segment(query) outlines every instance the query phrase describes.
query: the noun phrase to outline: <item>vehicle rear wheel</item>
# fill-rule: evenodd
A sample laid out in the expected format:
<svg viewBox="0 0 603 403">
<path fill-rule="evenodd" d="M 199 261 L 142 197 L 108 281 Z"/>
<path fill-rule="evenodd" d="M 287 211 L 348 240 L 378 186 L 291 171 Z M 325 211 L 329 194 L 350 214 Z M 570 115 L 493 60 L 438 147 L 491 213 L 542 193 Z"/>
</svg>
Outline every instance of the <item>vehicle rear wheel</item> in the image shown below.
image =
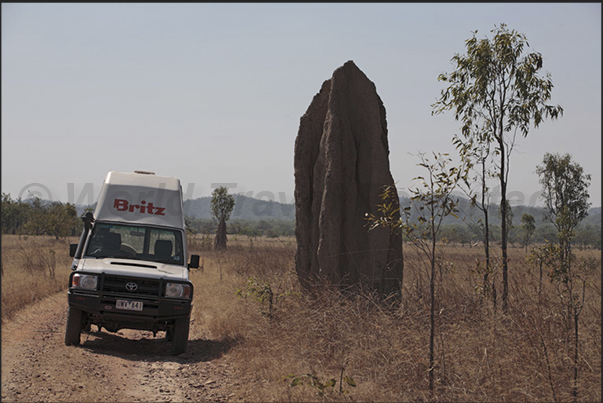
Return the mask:
<svg viewBox="0 0 603 403">
<path fill-rule="evenodd" d="M 181 319 L 175 319 L 172 337 L 172 355 L 178 355 L 185 352 L 187 347 L 188 338 L 189 332 L 190 320 L 188 317 Z"/>
<path fill-rule="evenodd" d="M 69 311 L 68 313 L 65 334 L 65 345 L 80 345 L 80 336 L 82 329 L 83 311 L 77 308 L 69 307 Z"/>
</svg>

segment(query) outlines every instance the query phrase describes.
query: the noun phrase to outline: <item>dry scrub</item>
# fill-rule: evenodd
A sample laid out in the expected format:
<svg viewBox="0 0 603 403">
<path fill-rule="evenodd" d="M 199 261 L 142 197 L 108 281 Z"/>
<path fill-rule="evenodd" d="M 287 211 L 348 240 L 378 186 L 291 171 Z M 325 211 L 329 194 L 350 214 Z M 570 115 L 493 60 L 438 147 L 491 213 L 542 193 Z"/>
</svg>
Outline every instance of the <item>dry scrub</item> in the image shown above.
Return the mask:
<svg viewBox="0 0 603 403">
<path fill-rule="evenodd" d="M 332 292 L 317 292 L 313 298 L 301 292 L 294 271 L 295 247 L 293 241 L 231 242 L 227 251 L 219 252 L 201 247 L 191 252 L 202 255 L 204 269 L 193 273 L 196 304 L 194 318 L 205 323 L 209 332 L 203 337 L 233 340 L 234 347 L 226 357 L 236 367 L 246 401 L 355 401 L 372 402 L 395 401 L 544 401 L 572 401 L 572 329 L 556 289 L 545 276 L 540 295 L 538 270 L 529 270 L 523 249 L 511 249 L 509 313 L 505 315 L 493 308 L 491 301 L 480 294 L 481 276 L 474 270 L 482 252 L 479 248 L 444 247 L 437 283 L 436 391 L 431 397 L 428 390 L 429 280 L 425 262 L 411 246 L 407 247 L 403 303 L 398 306 L 392 301 L 383 301 L 367 292 L 354 292 L 346 296 Z M 579 401 L 601 401 L 601 326 L 600 251 L 577 251 L 578 255 L 596 257 L 598 267 L 590 276 L 581 326 L 579 385 Z M 356 386 L 343 381 L 348 377 Z"/>
<path fill-rule="evenodd" d="M 15 313 L 27 305 L 44 298 L 66 288 L 72 260 L 69 256 L 69 243 L 75 243 L 79 240 L 75 238 L 56 240 L 54 236 L 36 236 L 2 235 L 2 321 L 9 320 L 14 317 Z"/>
<path fill-rule="evenodd" d="M 245 401 L 352 401 L 373 402 L 398 401 L 572 402 L 573 340 L 571 322 L 557 289 L 545 275 L 540 293 L 539 271 L 525 263 L 525 251 L 511 248 L 509 312 L 505 315 L 480 293 L 481 275 L 474 270 L 482 252 L 479 248 L 443 247 L 437 278 L 436 389 L 432 397 L 428 390 L 429 281 L 426 263 L 412 246 L 405 246 L 406 263 L 402 304 L 380 299 L 366 291 L 343 294 L 318 290 L 313 297 L 301 292 L 294 270 L 295 243 L 293 239 L 248 239 L 231 237 L 226 251 L 213 251 L 212 243 L 197 237 L 190 240 L 191 252 L 201 255 L 201 268 L 193 270 L 191 275 L 195 290 L 190 340 L 212 340 L 206 347 L 220 351 L 207 351 L 208 357 L 220 357 L 234 369 L 237 380 L 231 385 L 233 396 Z M 49 237 L 2 236 L 2 319 L 8 319 L 22 307 L 52 293 L 65 291 L 71 260 L 68 256 L 68 244 L 76 239 L 57 241 Z M 576 251 L 579 256 L 596 258 L 597 268 L 589 274 L 585 307 L 580 317 L 579 402 L 601 401 L 601 251 Z M 500 282 L 500 273 L 495 273 L 496 282 Z"/>
</svg>

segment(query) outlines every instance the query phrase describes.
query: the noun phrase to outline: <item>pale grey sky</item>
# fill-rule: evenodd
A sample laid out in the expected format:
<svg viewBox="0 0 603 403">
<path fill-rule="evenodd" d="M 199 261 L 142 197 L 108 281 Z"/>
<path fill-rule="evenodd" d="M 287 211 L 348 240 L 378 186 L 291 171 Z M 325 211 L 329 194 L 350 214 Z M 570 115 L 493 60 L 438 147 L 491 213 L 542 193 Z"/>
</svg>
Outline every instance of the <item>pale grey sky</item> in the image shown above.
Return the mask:
<svg viewBox="0 0 603 403">
<path fill-rule="evenodd" d="M 465 53 L 464 41 L 477 29 L 479 37 L 491 37 L 490 31 L 501 23 L 526 35 L 532 50 L 543 54 L 545 72 L 551 73 L 554 86 L 551 103 L 563 105 L 565 112 L 561 120 L 547 121 L 518 142 L 511 163 L 509 190 L 513 204 L 541 205 L 537 198 L 540 187 L 535 170 L 546 152 L 569 153 L 592 177 L 590 192 L 592 206 L 601 206 L 601 3 L 331 3 L 225 3 L 91 3 L 69 4 L 2 3 L 2 192 L 25 199 L 31 194 L 65 202 L 94 203 L 107 171 L 147 170 L 181 179 L 186 198 L 208 196 L 215 184 L 237 184 L 230 192 L 292 203 L 294 186 L 293 155 L 299 121 L 324 80 L 350 59 L 374 82 L 387 111 L 391 170 L 401 195 L 424 170 L 417 166 L 416 152 L 455 152 L 450 140 L 460 127 L 450 113 L 431 117 L 431 107 L 445 86 L 437 81 L 438 74 L 452 71 L 450 60 L 455 53 Z"/>
</svg>

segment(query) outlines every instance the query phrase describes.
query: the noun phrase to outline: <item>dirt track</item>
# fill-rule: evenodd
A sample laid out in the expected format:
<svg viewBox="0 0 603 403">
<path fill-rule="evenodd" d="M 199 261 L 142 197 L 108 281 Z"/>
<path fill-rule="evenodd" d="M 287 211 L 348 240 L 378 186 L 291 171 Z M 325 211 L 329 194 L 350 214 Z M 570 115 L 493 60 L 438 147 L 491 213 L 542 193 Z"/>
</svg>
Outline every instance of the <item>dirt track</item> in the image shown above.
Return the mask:
<svg viewBox="0 0 603 403">
<path fill-rule="evenodd" d="M 220 402 L 244 400 L 233 392 L 238 385 L 232 378 L 228 366 L 220 359 L 229 347 L 224 343 L 194 339 L 196 323 L 191 323 L 191 335 L 186 353 L 176 356 L 170 356 L 170 343 L 165 340 L 163 332 L 159 332 L 155 338 L 151 332 L 123 330 L 117 333 L 99 332 L 93 324 L 91 333 L 82 333 L 82 345 L 78 347 L 64 345 L 64 334 L 67 309 L 66 293 L 60 293 L 22 310 L 15 320 L 2 325 L 2 402 L 70 402 L 77 401 L 94 402 L 98 401 L 115 402 L 201 402 L 205 401 Z"/>
</svg>

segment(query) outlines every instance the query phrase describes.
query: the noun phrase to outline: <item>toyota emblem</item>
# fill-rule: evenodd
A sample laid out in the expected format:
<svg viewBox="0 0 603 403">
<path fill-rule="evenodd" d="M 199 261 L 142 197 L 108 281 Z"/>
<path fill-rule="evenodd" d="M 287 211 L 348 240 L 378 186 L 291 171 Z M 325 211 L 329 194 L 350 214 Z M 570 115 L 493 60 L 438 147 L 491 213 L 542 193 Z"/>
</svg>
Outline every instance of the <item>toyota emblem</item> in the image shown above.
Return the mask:
<svg viewBox="0 0 603 403">
<path fill-rule="evenodd" d="M 136 283 L 130 282 L 125 285 L 127 286 L 125 286 L 128 291 L 136 291 L 138 287 L 138 285 Z"/>
</svg>

